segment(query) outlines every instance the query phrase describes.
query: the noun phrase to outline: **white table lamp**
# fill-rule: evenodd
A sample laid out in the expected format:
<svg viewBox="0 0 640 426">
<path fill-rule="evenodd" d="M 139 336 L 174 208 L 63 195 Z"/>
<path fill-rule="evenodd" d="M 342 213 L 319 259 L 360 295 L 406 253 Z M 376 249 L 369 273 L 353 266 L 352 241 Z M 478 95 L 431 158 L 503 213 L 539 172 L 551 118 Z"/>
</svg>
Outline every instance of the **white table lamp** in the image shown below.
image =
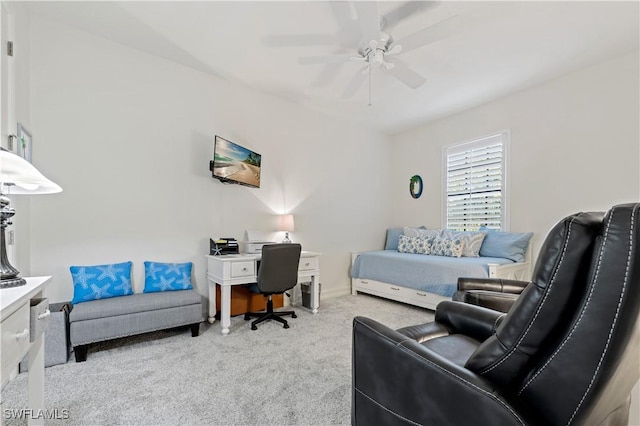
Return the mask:
<svg viewBox="0 0 640 426">
<path fill-rule="evenodd" d="M 18 276 L 20 272 L 10 264 L 7 256 L 5 230 L 11 223 L 10 218 L 15 215 L 15 211 L 10 205 L 9 195 L 47 194 L 61 192 L 62 188 L 42 175 L 36 168 L 23 158 L 1 147 L 0 149 L 0 253 L 0 289 L 23 285 L 27 282 Z"/>
<path fill-rule="evenodd" d="M 281 243 L 291 243 L 288 232 L 294 232 L 294 218 L 292 214 L 284 214 L 279 216 L 279 222 L 278 231 L 285 231 L 285 237 Z"/>
</svg>

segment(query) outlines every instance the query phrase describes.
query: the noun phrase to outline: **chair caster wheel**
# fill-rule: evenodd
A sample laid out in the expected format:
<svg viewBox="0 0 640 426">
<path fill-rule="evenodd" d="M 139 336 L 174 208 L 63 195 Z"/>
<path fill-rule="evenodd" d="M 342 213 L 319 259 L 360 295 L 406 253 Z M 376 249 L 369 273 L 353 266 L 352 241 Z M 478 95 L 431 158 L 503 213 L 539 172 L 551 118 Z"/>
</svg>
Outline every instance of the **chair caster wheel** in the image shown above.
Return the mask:
<svg viewBox="0 0 640 426">
<path fill-rule="evenodd" d="M 246 314 L 244 316 L 244 320 L 247 321 L 250 319 L 250 315 Z"/>
<path fill-rule="evenodd" d="M 297 318 L 297 316 L 294 312 L 291 316 L 293 318 Z"/>
<path fill-rule="evenodd" d="M 251 330 L 257 330 L 257 326 L 253 325 L 251 326 Z"/>
<path fill-rule="evenodd" d="M 289 325 L 288 324 L 284 324 L 283 327 L 283 328 L 288 329 L 289 327 Z"/>
</svg>

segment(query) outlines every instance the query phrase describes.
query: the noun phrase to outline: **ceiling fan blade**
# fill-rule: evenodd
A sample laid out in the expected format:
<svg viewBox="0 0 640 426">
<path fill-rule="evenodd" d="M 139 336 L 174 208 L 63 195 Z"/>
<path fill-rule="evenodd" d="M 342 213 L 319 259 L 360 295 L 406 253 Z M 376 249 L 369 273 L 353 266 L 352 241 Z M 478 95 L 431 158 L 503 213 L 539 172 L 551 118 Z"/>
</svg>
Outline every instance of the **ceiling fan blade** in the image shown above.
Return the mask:
<svg viewBox="0 0 640 426">
<path fill-rule="evenodd" d="M 336 36 L 328 34 L 314 34 L 292 35 L 286 35 L 282 34 L 280 35 L 271 35 L 263 37 L 262 41 L 266 45 L 272 47 L 284 47 L 307 46 L 332 45 L 336 43 Z"/>
<path fill-rule="evenodd" d="M 340 70 L 343 65 L 342 63 L 326 63 L 323 68 L 321 72 L 317 78 L 310 84 L 315 87 L 322 87 L 326 86 L 331 83 Z"/>
<path fill-rule="evenodd" d="M 335 19 L 338 25 L 339 30 L 336 36 L 342 46 L 346 48 L 352 48 L 358 45 L 362 37 L 362 34 L 359 26 L 355 19 L 351 18 L 351 11 L 349 2 L 341 1 L 332 1 L 329 2 Z"/>
<path fill-rule="evenodd" d="M 418 31 L 396 42 L 402 47 L 403 52 L 407 52 L 455 34 L 461 27 L 461 22 L 458 16 L 455 15 L 447 19 L 431 26 Z"/>
<path fill-rule="evenodd" d="M 343 93 L 341 97 L 342 99 L 346 99 L 350 98 L 355 95 L 358 90 L 366 79 L 369 73 L 362 73 L 363 70 L 369 67 L 368 63 L 366 66 L 361 69 L 356 73 Z"/>
<path fill-rule="evenodd" d="M 427 81 L 424 77 L 408 67 L 408 66 L 401 61 L 396 58 L 390 58 L 387 60 L 391 63 L 396 64 L 392 68 L 386 69 L 387 72 L 409 87 L 415 89 L 419 87 Z"/>
<path fill-rule="evenodd" d="M 402 21 L 412 15 L 419 12 L 433 7 L 439 4 L 441 2 L 433 1 L 409 1 L 395 8 L 383 16 L 383 29 L 388 31 Z"/>
<path fill-rule="evenodd" d="M 366 42 L 373 40 L 380 40 L 380 18 L 378 14 L 378 9 L 377 2 L 373 1 L 357 1 L 352 3 L 356 10 L 360 27 L 362 32 L 362 36 Z"/>
<path fill-rule="evenodd" d="M 340 63 L 349 62 L 354 55 L 332 55 L 330 56 L 320 56 L 302 57 L 298 58 L 298 63 L 303 65 L 314 64 L 321 64 Z"/>
<path fill-rule="evenodd" d="M 393 47 L 386 52 L 386 55 L 395 55 L 401 53 L 403 50 L 401 45 L 397 44 L 396 43 Z"/>
</svg>

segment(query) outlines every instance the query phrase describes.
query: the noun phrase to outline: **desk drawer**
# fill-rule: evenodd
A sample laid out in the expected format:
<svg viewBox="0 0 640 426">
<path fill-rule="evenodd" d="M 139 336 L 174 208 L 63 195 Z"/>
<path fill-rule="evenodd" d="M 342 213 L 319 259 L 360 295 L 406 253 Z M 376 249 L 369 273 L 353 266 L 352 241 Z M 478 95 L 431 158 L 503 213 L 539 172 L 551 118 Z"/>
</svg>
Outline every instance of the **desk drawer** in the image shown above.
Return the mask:
<svg viewBox="0 0 640 426">
<path fill-rule="evenodd" d="M 316 258 L 300 258 L 299 267 L 299 271 L 310 270 L 318 269 L 318 259 Z"/>
<path fill-rule="evenodd" d="M 255 269 L 255 262 L 251 261 L 245 262 L 231 262 L 231 278 L 239 277 L 252 276 L 256 274 Z"/>
<path fill-rule="evenodd" d="M 0 381 L 3 385 L 7 381 L 12 370 L 17 366 L 19 362 L 28 350 L 30 343 L 29 334 L 30 305 L 28 301 L 22 306 L 0 323 L 0 329 L 2 348 L 2 352 L 0 372 Z"/>
<path fill-rule="evenodd" d="M 45 299 L 32 299 L 30 303 L 30 341 L 33 342 L 41 335 L 47 327 L 50 314 L 48 299 L 44 298 Z"/>
</svg>

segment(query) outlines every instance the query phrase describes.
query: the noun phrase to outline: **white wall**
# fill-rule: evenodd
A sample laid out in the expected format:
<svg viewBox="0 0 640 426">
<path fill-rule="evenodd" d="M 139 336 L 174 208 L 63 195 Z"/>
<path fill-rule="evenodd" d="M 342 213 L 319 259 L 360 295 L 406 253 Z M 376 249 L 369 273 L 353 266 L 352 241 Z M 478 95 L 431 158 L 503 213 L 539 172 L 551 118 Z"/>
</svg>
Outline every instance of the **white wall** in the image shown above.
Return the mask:
<svg viewBox="0 0 640 426">
<path fill-rule="evenodd" d="M 394 213 L 392 220 L 396 225 L 419 224 L 434 227 L 441 227 L 442 150 L 444 146 L 509 129 L 511 134 L 509 171 L 510 227 L 514 232 L 533 231 L 536 252 L 549 229 L 564 216 L 579 211 L 603 211 L 617 203 L 638 201 L 640 197 L 640 156 L 639 55 L 635 52 L 500 99 L 490 103 L 425 125 L 392 137 Z M 408 179 L 415 174 L 422 175 L 425 188 L 421 199 L 413 200 L 408 193 Z"/>
<path fill-rule="evenodd" d="M 14 43 L 14 57 L 2 57 L 3 76 L 2 104 L 5 109 L 3 113 L 2 133 L 2 146 L 6 148 L 8 144 L 6 136 L 10 134 L 17 135 L 17 122 L 30 129 L 29 71 L 30 42 L 29 44 L 30 20 L 24 3 L 11 3 L 3 2 L 2 7 L 7 16 L 3 18 L 7 27 L 2 32 Z M 7 254 L 11 263 L 20 271 L 22 276 L 30 276 L 30 228 L 29 224 L 30 210 L 30 197 L 20 196 L 11 196 L 11 205 L 16 210 L 16 214 L 12 219 L 13 226 L 6 232 L 14 231 L 16 245 L 7 245 Z"/>
<path fill-rule="evenodd" d="M 61 194 L 33 198 L 31 209 L 31 274 L 54 276 L 48 295 L 52 301 L 70 300 L 74 292 L 68 266 L 106 263 L 133 260 L 134 290 L 143 289 L 143 261 L 194 261 L 196 287 L 206 295 L 205 262 L 210 237 L 233 236 L 242 240 L 245 229 L 275 230 L 275 214 L 290 211 L 295 215 L 296 229 L 291 238 L 303 244 L 303 249 L 322 252 L 321 277 L 323 295 L 349 292 L 349 250 L 382 245 L 387 219 L 384 205 L 389 193 L 388 178 L 375 166 L 387 162 L 389 141 L 383 136 L 306 110 L 286 101 L 262 95 L 211 76 L 42 18 L 33 17 L 31 39 L 31 122 L 34 144 L 34 164 L 47 176 L 64 188 Z M 215 133 L 263 154 L 261 189 L 222 184 L 212 179 L 207 167 L 212 156 Z M 370 214 L 364 214 L 363 206 L 381 206 Z"/>
</svg>

